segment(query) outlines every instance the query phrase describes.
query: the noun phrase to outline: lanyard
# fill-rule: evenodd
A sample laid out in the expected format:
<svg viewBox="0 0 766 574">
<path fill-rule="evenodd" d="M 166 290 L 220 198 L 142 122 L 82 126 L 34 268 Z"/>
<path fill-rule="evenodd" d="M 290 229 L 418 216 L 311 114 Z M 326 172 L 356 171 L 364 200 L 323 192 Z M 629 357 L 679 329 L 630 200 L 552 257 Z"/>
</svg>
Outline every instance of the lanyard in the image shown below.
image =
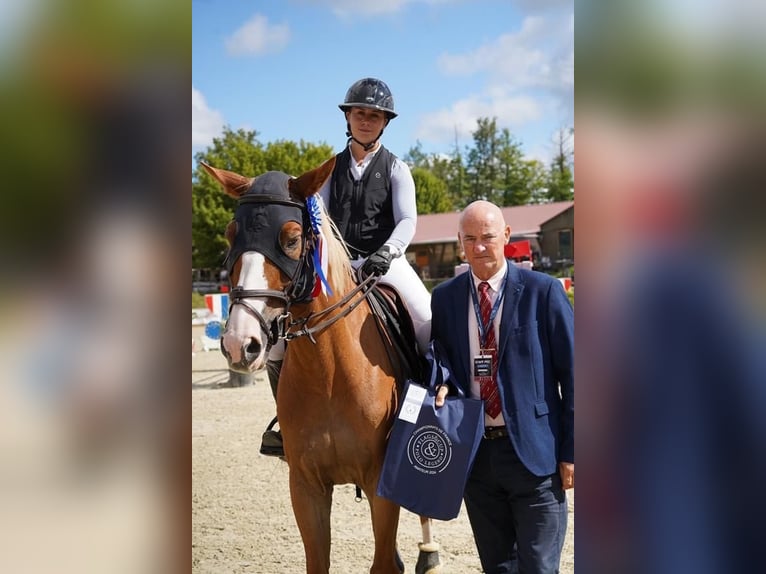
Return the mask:
<svg viewBox="0 0 766 574">
<path fill-rule="evenodd" d="M 472 277 L 470 277 L 469 286 L 472 300 L 479 330 L 480 345 L 483 350 L 485 347 L 489 329 L 493 327 L 493 323 L 505 293 L 505 287 L 507 279 L 507 268 L 500 287 L 498 296 L 491 310 L 488 325 L 483 324 L 479 302 L 475 284 Z"/>
</svg>

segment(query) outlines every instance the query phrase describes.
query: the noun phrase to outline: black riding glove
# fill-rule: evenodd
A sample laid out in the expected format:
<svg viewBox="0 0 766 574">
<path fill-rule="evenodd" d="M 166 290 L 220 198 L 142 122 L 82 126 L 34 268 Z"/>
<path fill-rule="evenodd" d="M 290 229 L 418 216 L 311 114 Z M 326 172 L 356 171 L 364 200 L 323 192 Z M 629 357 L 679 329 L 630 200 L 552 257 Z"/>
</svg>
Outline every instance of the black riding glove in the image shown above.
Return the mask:
<svg viewBox="0 0 766 574">
<path fill-rule="evenodd" d="M 365 276 L 374 275 L 378 276 L 383 275 L 389 270 L 393 255 L 388 245 L 383 245 L 374 253 L 368 257 L 362 267 L 362 274 Z"/>
</svg>

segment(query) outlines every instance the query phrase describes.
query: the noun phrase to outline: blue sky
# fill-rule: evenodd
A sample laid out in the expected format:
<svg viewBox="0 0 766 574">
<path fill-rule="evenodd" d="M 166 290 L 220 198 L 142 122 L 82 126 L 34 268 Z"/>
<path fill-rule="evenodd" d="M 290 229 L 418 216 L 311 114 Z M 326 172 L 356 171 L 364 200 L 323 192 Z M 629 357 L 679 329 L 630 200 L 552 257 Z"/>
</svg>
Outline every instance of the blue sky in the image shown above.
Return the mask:
<svg viewBox="0 0 766 574">
<path fill-rule="evenodd" d="M 350 84 L 366 76 L 381 78 L 391 89 L 399 116 L 388 125 L 381 141 L 400 158 L 419 140 L 425 153 L 450 153 L 457 142 L 460 148 L 473 145 L 471 134 L 479 117 L 497 117 L 498 127 L 510 129 L 527 156 L 548 162 L 555 152 L 554 137 L 560 128 L 573 125 L 574 54 L 574 13 L 573 0 L 193 0 L 193 130 L 192 153 L 206 148 L 225 126 L 257 130 L 260 142 L 285 140 L 327 143 L 339 152 L 346 143 L 345 121 L 339 107 Z"/>
</svg>

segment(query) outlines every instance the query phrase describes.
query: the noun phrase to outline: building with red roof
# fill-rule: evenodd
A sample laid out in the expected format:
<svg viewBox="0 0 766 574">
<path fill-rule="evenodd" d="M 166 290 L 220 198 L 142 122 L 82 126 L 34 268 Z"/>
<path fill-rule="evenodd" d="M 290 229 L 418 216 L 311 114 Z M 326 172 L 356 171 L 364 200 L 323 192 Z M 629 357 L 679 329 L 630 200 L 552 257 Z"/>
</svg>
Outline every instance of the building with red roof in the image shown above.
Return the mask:
<svg viewBox="0 0 766 574">
<path fill-rule="evenodd" d="M 529 240 L 536 269 L 551 270 L 571 265 L 574 261 L 574 201 L 563 201 L 501 208 L 505 219 L 511 228 L 511 242 Z M 445 213 L 419 215 L 415 236 L 409 246 L 406 255 L 411 264 L 418 269 L 424 279 L 440 280 L 454 276 L 454 267 L 463 260 L 457 240 L 459 212 Z"/>
</svg>

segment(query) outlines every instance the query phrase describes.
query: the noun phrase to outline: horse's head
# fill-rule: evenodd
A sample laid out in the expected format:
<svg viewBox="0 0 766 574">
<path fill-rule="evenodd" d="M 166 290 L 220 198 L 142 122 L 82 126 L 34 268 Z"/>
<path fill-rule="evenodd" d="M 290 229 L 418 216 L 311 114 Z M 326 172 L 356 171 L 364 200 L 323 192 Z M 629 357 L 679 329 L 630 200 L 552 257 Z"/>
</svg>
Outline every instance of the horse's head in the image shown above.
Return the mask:
<svg viewBox="0 0 766 574">
<path fill-rule="evenodd" d="M 225 234 L 230 247 L 225 262 L 229 274 L 231 310 L 222 337 L 222 352 L 228 358 L 230 369 L 242 372 L 252 372 L 264 366 L 268 350 L 277 338 L 276 324 L 290 304 L 310 300 L 315 286 L 315 275 L 311 252 L 314 238 L 305 200 L 316 193 L 334 169 L 335 157 L 295 179 L 281 172 L 271 171 L 254 178 L 250 178 L 201 163 L 204 169 L 221 184 L 227 194 L 239 200 L 233 221 L 228 224 Z"/>
</svg>

